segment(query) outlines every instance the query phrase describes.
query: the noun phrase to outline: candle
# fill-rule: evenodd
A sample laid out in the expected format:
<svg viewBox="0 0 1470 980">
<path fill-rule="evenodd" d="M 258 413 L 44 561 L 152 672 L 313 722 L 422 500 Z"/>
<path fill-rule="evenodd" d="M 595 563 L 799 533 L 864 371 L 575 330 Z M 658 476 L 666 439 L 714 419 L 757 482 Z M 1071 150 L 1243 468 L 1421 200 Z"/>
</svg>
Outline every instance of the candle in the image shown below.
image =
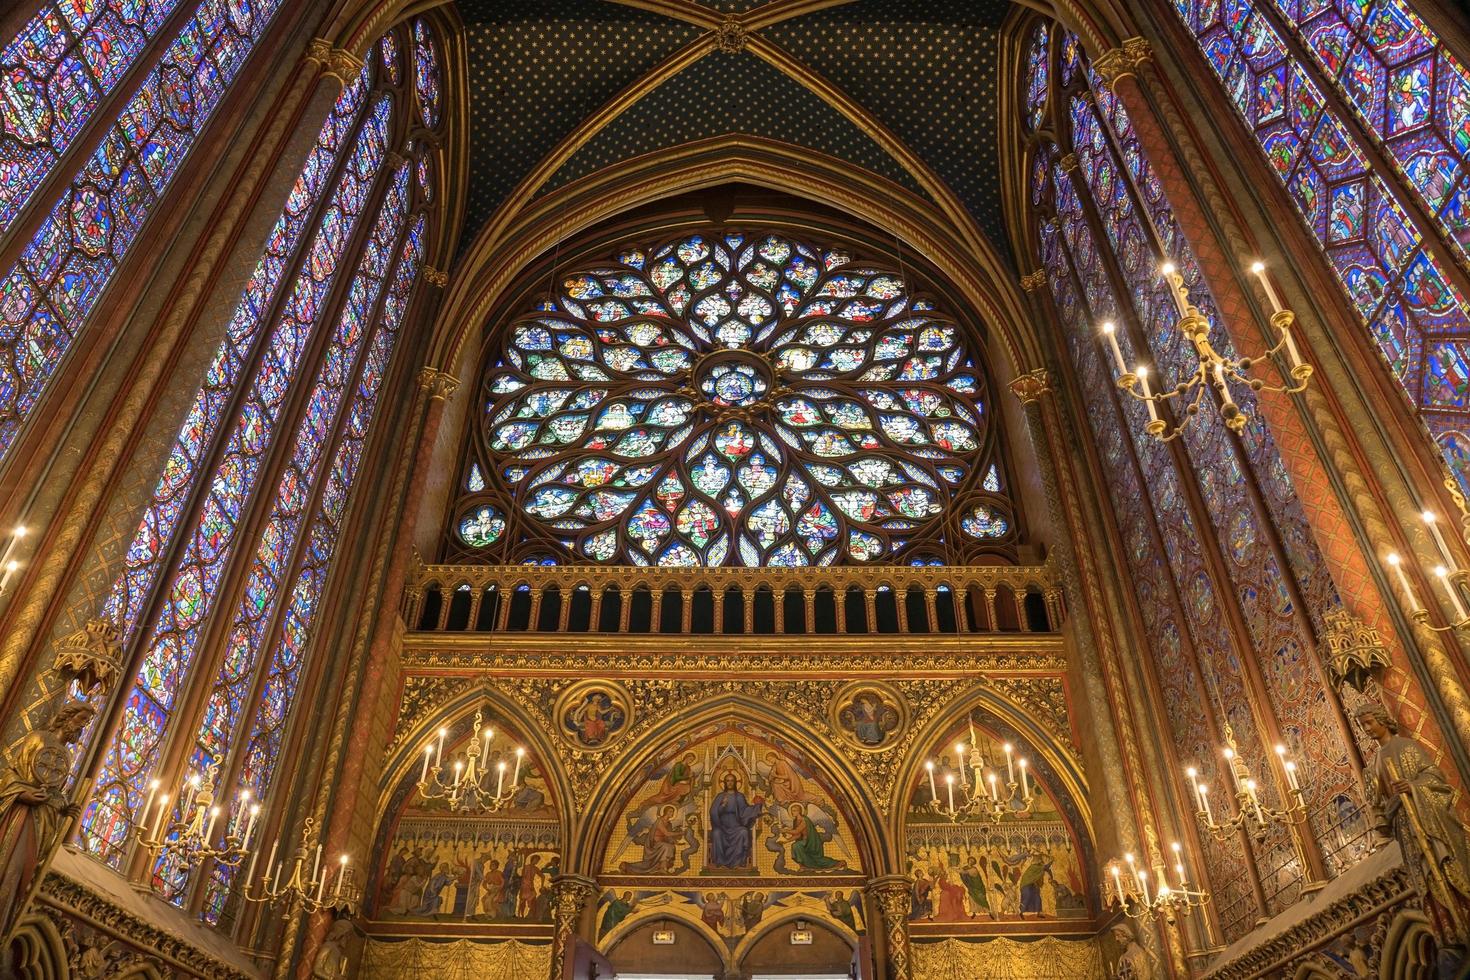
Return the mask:
<svg viewBox="0 0 1470 980">
<path fill-rule="evenodd" d="M 457 759 L 454 764 L 454 773 L 453 788 L 457 790 L 460 784 L 462 776 L 463 763 Z"/>
<path fill-rule="evenodd" d="M 251 806 L 249 819 L 247 823 L 243 843 L 248 846 L 253 837 L 253 830 L 261 808 L 260 804 L 256 803 Z"/>
<path fill-rule="evenodd" d="M 1143 397 L 1150 417 L 1150 421 L 1158 421 L 1157 407 L 1148 382 L 1148 368 L 1140 364 L 1135 373 L 1139 380 Z"/>
<path fill-rule="evenodd" d="M 160 781 L 156 778 L 149 781 L 149 791 L 146 799 L 136 818 L 136 821 L 139 827 L 146 829 L 146 824 L 148 813 L 155 799 L 156 792 L 160 785 Z"/>
<path fill-rule="evenodd" d="M 1014 769 L 1012 759 L 1012 747 L 1010 743 L 1005 743 L 1003 747 L 1006 758 L 1008 777 L 1008 784 L 1015 784 Z"/>
<path fill-rule="evenodd" d="M 318 877 L 318 872 L 320 868 L 320 860 L 322 851 L 322 847 L 319 842 L 316 848 L 313 869 L 309 883 L 313 883 L 317 881 Z"/>
<path fill-rule="evenodd" d="M 999 797 L 997 785 L 997 775 L 993 772 L 989 774 L 989 779 L 991 791 L 991 796 L 996 803 L 999 803 Z"/>
<path fill-rule="evenodd" d="M 426 784 L 429 768 L 431 758 L 433 754 L 433 750 L 432 746 L 426 746 L 420 780 L 420 784 Z"/>
<path fill-rule="evenodd" d="M 447 736 L 447 729 L 441 727 L 438 732 L 438 740 L 435 758 L 435 769 L 441 768 L 442 763 L 442 752 L 445 740 Z"/>
<path fill-rule="evenodd" d="M 1251 803 L 1257 822 L 1264 826 L 1265 822 L 1264 816 L 1256 792 L 1256 782 L 1252 779 L 1248 779 L 1245 784 L 1246 793 L 1249 801 Z"/>
<path fill-rule="evenodd" d="M 1119 376 L 1128 373 L 1121 349 L 1116 338 L 1115 325 L 1110 321 L 1103 324 L 1102 333 L 1110 348 Z"/>
<path fill-rule="evenodd" d="M 191 808 L 200 783 L 200 778 L 196 775 L 190 775 L 186 781 L 186 785 L 188 792 L 188 800 L 182 804 L 182 810 L 186 812 Z"/>
<path fill-rule="evenodd" d="M 931 791 L 931 799 L 938 800 L 937 789 L 934 778 L 934 763 L 928 760 L 925 764 L 928 776 L 928 780 Z"/>
<path fill-rule="evenodd" d="M 1199 795 L 1202 806 L 1207 822 L 1207 826 L 1213 828 L 1215 824 L 1209 802 L 1208 795 L 1208 786 L 1201 784 L 1199 788 Z"/>
<path fill-rule="evenodd" d="M 247 873 L 244 880 L 247 891 L 253 878 L 258 861 L 259 851 L 257 850 L 252 853 L 250 864 L 247 869 Z M 269 861 L 267 866 L 269 867 Z"/>
<path fill-rule="evenodd" d="M 325 884 L 325 875 L 322 875 L 320 879 L 313 879 L 316 881 L 317 889 L 315 900 L 316 902 L 321 903 L 324 896 Z"/>
<path fill-rule="evenodd" d="M 514 791 L 518 784 L 519 772 L 520 772 L 525 751 L 523 747 L 516 747 L 516 761 L 512 781 L 511 789 Z"/>
<path fill-rule="evenodd" d="M 1236 771 L 1234 764 L 1234 753 L 1232 749 L 1228 747 L 1222 750 L 1222 755 L 1227 761 L 1227 768 L 1230 773 L 1232 781 L 1238 793 L 1240 789 L 1240 784 L 1239 775 Z"/>
<path fill-rule="evenodd" d="M 227 836 L 239 838 L 240 823 L 245 816 L 245 812 L 251 795 L 249 789 L 242 789 L 238 798 L 238 803 L 229 822 Z"/>
<path fill-rule="evenodd" d="M 951 814 L 955 813 L 954 796 L 954 776 L 951 774 L 947 774 L 946 777 L 948 797 L 948 803 Z"/>
<path fill-rule="evenodd" d="M 1282 337 L 1287 351 L 1289 367 L 1295 368 L 1302 363 L 1302 359 L 1292 336 L 1289 325 L 1282 328 Z"/>
<path fill-rule="evenodd" d="M 218 817 L 220 813 L 220 807 L 216 806 L 210 809 L 210 817 L 205 834 L 205 843 L 208 844 L 213 838 L 215 828 Z"/>
<path fill-rule="evenodd" d="M 14 559 L 4 563 L 4 568 L 3 575 L 0 575 L 0 593 L 3 593 L 7 587 L 12 577 L 19 567 L 19 562 Z"/>
<path fill-rule="evenodd" d="M 23 525 L 17 525 L 2 557 L 0 557 L 0 563 L 9 568 L 15 550 L 28 533 L 28 529 Z"/>
<path fill-rule="evenodd" d="M 1464 620 L 1470 617 L 1465 608 L 1452 581 L 1449 577 L 1449 571 L 1443 566 L 1436 566 L 1433 573 L 1439 578 L 1456 612 L 1457 620 Z"/>
<path fill-rule="evenodd" d="M 1126 905 L 1126 901 L 1121 883 L 1120 868 L 1114 863 L 1111 868 L 1118 900 L 1120 905 Z"/>
<path fill-rule="evenodd" d="M 1029 800 L 1031 794 L 1030 793 L 1027 776 L 1028 770 L 1028 760 L 1024 757 L 1019 760 L 1019 764 L 1021 773 L 1021 786 L 1023 799 Z"/>
<path fill-rule="evenodd" d="M 273 841 L 272 848 L 267 861 L 267 883 L 273 880 L 278 880 L 279 875 L 280 865 L 276 860 L 277 849 L 279 845 L 279 839 Z M 276 870 L 277 877 L 273 879 L 269 877 L 270 871 L 273 866 Z"/>
<path fill-rule="evenodd" d="M 963 783 L 965 773 L 966 751 L 966 746 L 964 742 L 956 743 L 956 751 L 959 759 L 958 768 L 959 777 Z"/>
<path fill-rule="evenodd" d="M 1416 599 L 1406 575 L 1402 567 L 1402 561 L 1398 553 L 1389 553 L 1386 557 L 1386 561 L 1394 570 L 1406 602 L 1410 608 L 1411 612 L 1417 612 L 1422 608 Z"/>
<path fill-rule="evenodd" d="M 1148 876 L 1146 871 L 1140 869 L 1136 871 L 1136 875 L 1140 888 L 1143 904 L 1147 906 L 1153 904 L 1148 891 L 1147 878 Z"/>
<path fill-rule="evenodd" d="M 170 798 L 169 794 L 165 793 L 160 795 L 157 809 L 153 826 L 149 828 L 149 837 L 158 838 L 158 832 L 164 825 L 164 820 Z"/>
<path fill-rule="evenodd" d="M 1297 769 L 1296 764 L 1292 761 L 1288 760 L 1285 765 L 1288 782 L 1292 791 L 1300 792 L 1300 787 L 1296 773 Z"/>
<path fill-rule="evenodd" d="M 349 859 L 347 854 L 344 853 L 340 858 L 340 864 L 339 875 L 334 895 L 335 899 L 340 899 L 344 882 L 346 877 L 347 868 Z"/>
<path fill-rule="evenodd" d="M 1255 274 L 1267 297 L 1273 314 L 1281 311 L 1283 307 L 1266 273 L 1266 268 L 1264 264 L 1258 261 L 1251 266 L 1251 271 Z"/>
<path fill-rule="evenodd" d="M 1426 510 L 1420 515 L 1428 528 L 1446 565 L 1451 573 L 1455 572 L 1457 569 L 1446 543 L 1437 523 L 1436 515 L 1432 511 Z"/>
<path fill-rule="evenodd" d="M 504 776 L 506 768 L 506 764 L 503 760 L 498 762 L 497 766 L 498 770 L 498 776 L 496 798 L 499 799 L 503 794 L 503 790 Z"/>
<path fill-rule="evenodd" d="M 1178 882 L 1181 890 L 1187 890 L 1187 881 L 1182 860 L 1182 850 L 1181 845 L 1177 842 L 1173 842 L 1171 846 L 1173 852 L 1176 860 L 1175 868 Z"/>
</svg>

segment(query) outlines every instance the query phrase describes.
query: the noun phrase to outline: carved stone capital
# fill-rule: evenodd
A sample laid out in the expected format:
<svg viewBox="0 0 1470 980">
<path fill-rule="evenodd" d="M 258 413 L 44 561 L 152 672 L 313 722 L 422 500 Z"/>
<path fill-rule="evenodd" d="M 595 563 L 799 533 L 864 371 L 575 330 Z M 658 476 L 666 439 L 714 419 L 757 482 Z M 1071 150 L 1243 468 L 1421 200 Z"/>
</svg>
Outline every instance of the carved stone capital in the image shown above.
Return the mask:
<svg viewBox="0 0 1470 980">
<path fill-rule="evenodd" d="M 1048 279 L 1047 273 L 1045 269 L 1037 269 L 1031 273 L 1021 276 L 1019 281 L 1022 288 L 1025 292 L 1032 292 L 1042 287 L 1047 283 Z"/>
<path fill-rule="evenodd" d="M 434 286 L 442 289 L 448 284 L 448 273 L 433 266 L 426 265 L 422 267 L 422 273 L 425 280 Z"/>
<path fill-rule="evenodd" d="M 892 980 L 912 980 L 913 974 L 909 944 L 908 918 L 912 908 L 913 884 L 911 879 L 903 875 L 891 875 L 872 879 L 866 889 L 876 905 L 883 920 L 888 962 L 888 977 Z"/>
<path fill-rule="evenodd" d="M 734 15 L 727 17 L 716 32 L 716 45 L 720 51 L 729 54 L 737 54 L 744 50 L 748 37 L 748 32 L 739 18 Z"/>
<path fill-rule="evenodd" d="M 309 43 L 305 58 L 307 62 L 316 66 L 323 75 L 335 78 L 344 85 L 361 72 L 365 64 L 364 59 L 347 50 L 333 46 L 330 41 L 322 38 L 314 38 Z"/>
<path fill-rule="evenodd" d="M 1121 46 L 1103 52 L 1093 60 L 1092 66 L 1107 87 L 1112 90 L 1118 81 L 1126 77 L 1135 77 L 1143 64 L 1151 60 L 1152 56 L 1150 44 L 1142 37 L 1133 37 L 1125 40 Z"/>
<path fill-rule="evenodd" d="M 109 620 L 99 618 L 88 621 L 83 628 L 72 633 L 59 643 L 52 669 L 64 680 L 66 685 L 75 682 L 84 693 L 90 695 L 94 690 L 105 696 L 114 686 L 121 668 L 122 654 L 119 629 Z"/>
<path fill-rule="evenodd" d="M 1046 394 L 1050 394 L 1053 390 L 1049 373 L 1046 368 L 1037 368 L 1020 375 L 1011 381 L 1008 386 L 1012 393 L 1019 399 L 1023 406 L 1032 404 Z"/>
<path fill-rule="evenodd" d="M 439 400 L 446 399 L 458 388 L 459 380 L 453 376 L 432 367 L 425 366 L 418 374 L 418 386 L 427 392 L 431 400 Z"/>
<path fill-rule="evenodd" d="M 597 893 L 597 886 L 594 880 L 574 874 L 563 874 L 555 877 L 551 882 L 552 906 L 555 927 L 551 973 L 552 980 L 559 980 L 564 974 L 564 965 L 576 935 L 578 921 L 584 910 Z"/>
<path fill-rule="evenodd" d="M 1075 152 L 1069 152 L 1059 159 L 1058 164 L 1063 173 L 1073 173 L 1078 167 L 1078 159 Z"/>
</svg>

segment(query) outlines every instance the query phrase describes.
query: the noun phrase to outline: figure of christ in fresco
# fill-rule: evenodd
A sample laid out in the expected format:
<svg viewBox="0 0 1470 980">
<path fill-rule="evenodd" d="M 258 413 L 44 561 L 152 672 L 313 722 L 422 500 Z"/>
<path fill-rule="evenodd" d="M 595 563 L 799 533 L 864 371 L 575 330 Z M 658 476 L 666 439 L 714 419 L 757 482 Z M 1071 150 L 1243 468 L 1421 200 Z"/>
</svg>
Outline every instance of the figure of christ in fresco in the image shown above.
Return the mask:
<svg viewBox="0 0 1470 980">
<path fill-rule="evenodd" d="M 827 856 L 825 852 L 826 839 L 814 821 L 809 818 L 807 804 L 798 802 L 790 805 L 787 811 L 791 819 L 791 824 L 780 835 L 781 840 L 790 845 L 791 859 L 802 869 L 808 871 L 840 871 L 848 868 L 845 861 Z"/>
<path fill-rule="evenodd" d="M 721 792 L 716 795 L 710 806 L 709 844 L 706 856 L 706 868 L 752 869 L 752 832 L 757 819 L 764 813 L 764 798 L 758 794 L 749 800 L 739 788 L 739 777 L 733 772 L 727 772 L 723 778 Z"/>
</svg>

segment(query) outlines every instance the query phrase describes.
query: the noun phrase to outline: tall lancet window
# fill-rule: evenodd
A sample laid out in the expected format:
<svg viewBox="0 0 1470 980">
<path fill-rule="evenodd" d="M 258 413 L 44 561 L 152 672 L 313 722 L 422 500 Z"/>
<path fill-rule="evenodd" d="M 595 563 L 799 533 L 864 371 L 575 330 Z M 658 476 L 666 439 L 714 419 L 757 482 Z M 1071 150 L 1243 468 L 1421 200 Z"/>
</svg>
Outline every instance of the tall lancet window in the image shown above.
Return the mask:
<svg viewBox="0 0 1470 980">
<path fill-rule="evenodd" d="M 1306 226 L 1324 252 L 1346 296 L 1435 439 L 1453 475 L 1470 491 L 1470 156 L 1470 72 L 1405 0 L 1356 3 L 1304 0 L 1174 0 L 1176 8 Z"/>
<path fill-rule="evenodd" d="M 126 644 L 141 664 L 97 775 L 97 799 L 83 815 L 81 842 L 87 850 L 116 867 L 126 858 L 128 833 L 153 775 L 216 770 L 216 785 L 267 800 L 312 632 L 384 382 L 424 259 L 440 133 L 436 115 L 420 110 L 424 73 L 437 88 L 437 56 L 404 26 L 379 41 L 361 74 L 344 87 L 292 189 L 176 440 L 103 613 L 121 623 Z M 232 875 L 219 867 L 205 883 L 181 868 L 162 863 L 152 870 L 153 884 L 167 899 L 183 905 L 202 886 L 204 917 L 216 922 L 227 904 Z"/>
<path fill-rule="evenodd" d="M 176 11 L 178 0 L 144 0 L 140 2 L 46 3 L 0 53 L 0 440 L 3 460 L 133 245 L 281 5 L 282 0 L 205 1 Z"/>
<path fill-rule="evenodd" d="M 1078 389 L 1098 451 L 1149 647 L 1152 683 L 1169 726 L 1174 767 L 1200 766 L 1217 786 L 1228 785 L 1226 773 L 1215 773 L 1227 731 L 1246 758 L 1267 759 L 1279 742 L 1307 761 L 1316 776 L 1306 792 L 1316 859 L 1330 876 L 1359 859 L 1366 844 L 1357 781 L 1347 753 L 1343 708 L 1322 677 L 1315 653 L 1322 614 L 1340 604 L 1260 409 L 1250 391 L 1240 395 L 1250 423 L 1237 437 L 1206 409 L 1175 443 L 1164 445 L 1145 433 L 1146 411 L 1139 401 L 1118 395 L 1111 356 L 1100 342 L 1101 324 L 1112 320 L 1126 362 L 1147 364 L 1171 386 L 1197 364 L 1157 269 L 1165 260 L 1177 263 L 1211 328 L 1212 343 L 1232 357 L 1223 321 L 1162 187 L 1120 102 L 1094 78 L 1074 36 L 1057 38 L 1050 58 L 1029 58 L 1027 92 L 1041 84 L 1049 93 L 1020 107 L 1029 126 L 1028 168 L 1036 253 L 1048 275 L 1050 305 L 1061 322 Z M 1260 916 L 1296 900 L 1301 861 L 1283 830 L 1256 844 L 1199 842 L 1222 923 L 1230 936 L 1242 933 Z M 1050 71 L 1047 83 L 1035 82 L 1039 71 Z"/>
<path fill-rule="evenodd" d="M 1017 517 L 1005 490 L 983 366 L 972 334 L 928 296 L 916 295 L 899 270 L 856 259 L 845 250 L 776 234 L 731 232 L 687 235 L 674 240 L 630 243 L 607 258 L 560 274 L 549 294 L 541 282 L 529 310 L 493 335 L 482 383 L 483 412 L 468 449 L 463 491 L 449 534 L 449 552 L 471 560 L 585 562 L 647 566 L 806 566 L 900 561 L 939 564 L 985 555 L 1014 556 Z"/>
</svg>

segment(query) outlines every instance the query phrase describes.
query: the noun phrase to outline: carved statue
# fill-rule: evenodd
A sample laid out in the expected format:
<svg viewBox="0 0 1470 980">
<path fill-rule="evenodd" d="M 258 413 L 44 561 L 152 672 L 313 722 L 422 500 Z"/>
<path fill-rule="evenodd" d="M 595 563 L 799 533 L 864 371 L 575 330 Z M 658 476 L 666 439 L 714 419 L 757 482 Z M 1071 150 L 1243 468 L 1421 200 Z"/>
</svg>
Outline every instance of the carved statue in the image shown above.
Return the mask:
<svg viewBox="0 0 1470 980">
<path fill-rule="evenodd" d="M 336 980 L 348 976 L 350 961 L 347 943 L 353 927 L 349 920 L 339 919 L 332 924 L 325 939 L 313 959 L 311 977 L 315 980 Z"/>
<path fill-rule="evenodd" d="M 36 877 L 80 807 L 66 799 L 65 786 L 71 763 L 71 749 L 96 713 L 91 705 L 74 701 L 57 708 L 45 726 L 31 732 L 13 746 L 0 773 L 0 937 L 10 936 L 31 894 Z"/>
<path fill-rule="evenodd" d="M 1156 975 L 1151 955 L 1138 941 L 1132 929 L 1127 924 L 1119 923 L 1113 927 L 1111 934 L 1119 949 L 1119 953 L 1109 976 L 1115 980 L 1154 980 Z"/>
<path fill-rule="evenodd" d="M 1400 733 L 1396 722 L 1383 706 L 1368 703 L 1354 712 L 1357 723 L 1379 745 L 1366 773 L 1368 801 L 1375 815 L 1375 830 L 1381 835 L 1398 841 L 1411 880 L 1443 946 L 1464 948 L 1470 938 L 1470 839 L 1452 808 L 1452 790 L 1439 769 L 1432 763 L 1429 749 Z"/>
</svg>

